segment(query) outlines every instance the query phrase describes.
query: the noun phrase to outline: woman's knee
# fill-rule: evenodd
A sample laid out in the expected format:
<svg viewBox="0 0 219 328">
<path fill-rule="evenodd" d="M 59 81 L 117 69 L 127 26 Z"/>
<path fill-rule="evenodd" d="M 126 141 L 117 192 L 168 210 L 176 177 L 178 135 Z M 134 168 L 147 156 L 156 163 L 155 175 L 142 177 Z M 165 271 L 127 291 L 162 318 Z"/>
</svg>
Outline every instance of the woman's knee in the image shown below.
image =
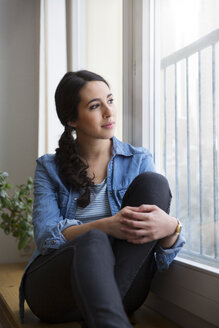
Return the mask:
<svg viewBox="0 0 219 328">
<path fill-rule="evenodd" d="M 164 176 L 155 172 L 143 172 L 135 178 L 129 187 L 124 197 L 123 202 L 123 207 L 128 205 L 131 206 L 139 206 L 143 204 L 147 204 L 156 205 L 168 213 L 172 197 L 168 181 Z"/>
<path fill-rule="evenodd" d="M 151 188 L 160 190 L 162 188 L 166 191 L 170 190 L 169 189 L 169 185 L 168 181 L 165 176 L 155 172 L 144 172 L 140 174 L 133 180 L 132 184 L 136 185 L 140 187 L 142 186 L 145 188 Z"/>
</svg>

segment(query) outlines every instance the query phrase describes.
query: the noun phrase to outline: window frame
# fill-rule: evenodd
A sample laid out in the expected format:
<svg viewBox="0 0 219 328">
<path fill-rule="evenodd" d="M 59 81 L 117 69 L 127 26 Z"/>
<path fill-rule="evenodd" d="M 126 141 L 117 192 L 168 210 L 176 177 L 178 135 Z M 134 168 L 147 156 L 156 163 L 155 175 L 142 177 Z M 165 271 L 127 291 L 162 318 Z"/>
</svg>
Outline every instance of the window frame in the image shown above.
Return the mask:
<svg viewBox="0 0 219 328">
<path fill-rule="evenodd" d="M 160 96 L 159 92 L 160 84 L 159 28 L 159 6 L 160 0 L 123 0 L 124 19 L 123 68 L 124 96 L 123 125 L 124 129 L 123 140 L 131 143 L 135 145 L 142 145 L 151 150 L 158 172 L 160 169 L 159 126 L 159 120 L 154 120 L 158 117 L 160 110 Z M 219 297 L 216 293 L 219 288 L 219 269 L 215 269 L 177 256 L 167 273 L 160 273 L 156 275 L 149 297 L 146 304 L 174 321 L 183 327 L 195 327 L 204 328 L 217 326 L 219 319 L 218 309 L 219 303 Z"/>
<path fill-rule="evenodd" d="M 38 131 L 38 156 L 48 153 L 54 152 L 57 145 L 57 141 L 63 131 L 62 125 L 60 123 L 56 114 L 54 100 L 54 93 L 57 85 L 64 74 L 65 74 L 67 66 L 66 45 L 65 7 L 65 2 L 46 0 L 41 0 L 40 5 L 40 33 L 39 74 L 39 108 Z M 56 47 L 58 43 L 60 47 Z"/>
<path fill-rule="evenodd" d="M 66 22 L 67 56 L 67 67 L 68 71 L 75 71 L 86 68 L 86 0 L 66 0 Z"/>
</svg>

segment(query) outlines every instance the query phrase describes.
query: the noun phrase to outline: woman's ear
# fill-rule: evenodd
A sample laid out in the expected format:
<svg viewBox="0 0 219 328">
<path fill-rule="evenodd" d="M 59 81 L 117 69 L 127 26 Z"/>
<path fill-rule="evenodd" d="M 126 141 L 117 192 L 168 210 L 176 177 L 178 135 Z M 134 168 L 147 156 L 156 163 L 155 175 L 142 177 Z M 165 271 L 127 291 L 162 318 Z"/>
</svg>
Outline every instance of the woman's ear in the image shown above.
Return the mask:
<svg viewBox="0 0 219 328">
<path fill-rule="evenodd" d="M 76 128 L 77 124 L 78 123 L 74 122 L 69 121 L 68 120 L 67 125 L 71 127 Z"/>
</svg>

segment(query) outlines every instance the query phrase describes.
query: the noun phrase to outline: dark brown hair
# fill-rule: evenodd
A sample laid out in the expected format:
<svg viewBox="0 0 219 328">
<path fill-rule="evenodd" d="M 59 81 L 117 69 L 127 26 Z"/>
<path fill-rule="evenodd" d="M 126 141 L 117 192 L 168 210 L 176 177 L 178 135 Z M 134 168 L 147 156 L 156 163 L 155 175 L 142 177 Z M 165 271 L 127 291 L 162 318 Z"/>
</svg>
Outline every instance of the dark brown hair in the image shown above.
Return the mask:
<svg viewBox="0 0 219 328">
<path fill-rule="evenodd" d="M 65 184 L 72 186 L 78 190 L 80 194 L 77 202 L 79 207 L 86 207 L 90 202 L 90 188 L 88 188 L 94 184 L 91 178 L 87 176 L 87 172 L 88 166 L 79 157 L 75 138 L 73 134 L 75 128 L 68 126 L 68 122 L 73 122 L 77 121 L 78 115 L 78 106 L 80 102 L 80 90 L 90 81 L 101 81 L 105 83 L 109 86 L 107 82 L 100 76 L 92 72 L 84 70 L 74 72 L 69 72 L 64 75 L 57 87 L 55 94 L 56 111 L 60 122 L 64 125 L 65 129 L 59 141 L 59 146 L 56 150 L 56 158 L 59 168 L 59 172 Z"/>
</svg>

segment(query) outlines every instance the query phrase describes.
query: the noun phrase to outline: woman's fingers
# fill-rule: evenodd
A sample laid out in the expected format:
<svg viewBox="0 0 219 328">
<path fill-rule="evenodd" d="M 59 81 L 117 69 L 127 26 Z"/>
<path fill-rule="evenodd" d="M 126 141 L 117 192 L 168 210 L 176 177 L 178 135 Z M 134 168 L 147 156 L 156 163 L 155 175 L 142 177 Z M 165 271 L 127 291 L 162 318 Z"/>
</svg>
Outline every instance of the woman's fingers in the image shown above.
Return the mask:
<svg viewBox="0 0 219 328">
<path fill-rule="evenodd" d="M 127 239 L 136 239 L 141 238 L 145 236 L 145 231 L 142 229 L 130 229 L 125 227 L 123 228 L 123 227 L 119 229 L 127 236 Z"/>
<path fill-rule="evenodd" d="M 155 205 L 145 204 L 144 204 L 140 206 L 139 205 L 138 210 L 141 212 L 151 212 L 159 209 L 159 207 Z"/>
<path fill-rule="evenodd" d="M 134 229 L 141 229 L 145 228 L 145 220 L 135 220 L 137 219 L 133 220 L 131 219 L 121 218 L 120 221 L 124 226 L 124 227 L 128 227 Z"/>
<path fill-rule="evenodd" d="M 129 209 L 126 208 L 122 213 L 122 217 L 124 217 L 120 219 L 122 220 L 123 218 L 126 219 L 133 220 L 137 220 L 144 221 L 147 216 L 147 213 L 143 212 L 136 211 Z"/>
<path fill-rule="evenodd" d="M 135 211 L 139 211 L 139 207 L 138 207 L 127 206 L 123 208 L 122 211 L 123 211 L 127 210 L 125 209 Z"/>
<path fill-rule="evenodd" d="M 155 205 L 151 204 L 143 204 L 137 207 L 127 206 L 123 208 L 123 210 L 127 210 L 126 209 L 131 211 L 134 212 L 132 211 L 137 212 L 151 212 L 156 210 L 160 208 L 159 207 Z"/>
</svg>

